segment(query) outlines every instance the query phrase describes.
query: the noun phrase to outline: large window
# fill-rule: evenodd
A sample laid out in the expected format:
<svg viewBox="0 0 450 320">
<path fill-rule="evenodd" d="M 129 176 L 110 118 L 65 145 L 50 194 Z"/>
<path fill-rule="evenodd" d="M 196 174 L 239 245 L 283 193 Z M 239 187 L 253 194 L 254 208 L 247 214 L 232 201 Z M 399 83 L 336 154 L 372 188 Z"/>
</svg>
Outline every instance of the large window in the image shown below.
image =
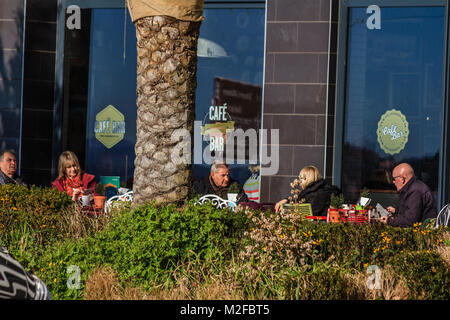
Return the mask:
<svg viewBox="0 0 450 320">
<path fill-rule="evenodd" d="M 59 153 L 64 150 L 72 150 L 79 156 L 82 167 L 96 176 L 119 176 L 122 185 L 131 188 L 134 169 L 137 107 L 136 102 L 136 33 L 128 11 L 124 9 L 123 0 L 61 1 L 59 12 L 59 45 L 57 75 L 57 83 L 62 89 L 61 96 L 57 98 L 56 115 L 56 136 L 54 158 L 54 175 Z M 221 125 L 222 120 L 229 116 L 234 128 L 259 130 L 260 125 L 263 75 L 264 28 L 264 1 L 252 0 L 248 2 L 205 1 L 204 20 L 201 26 L 198 47 L 198 60 L 196 102 L 196 119 L 201 126 Z M 75 3 L 81 7 L 81 28 L 68 29 L 65 22 L 71 13 L 66 13 L 66 8 Z M 242 182 L 250 175 L 247 165 L 249 158 L 244 156 L 243 163 L 232 167 L 231 176 Z M 201 178 L 210 167 L 203 160 L 194 165 L 194 178 Z M 209 116 L 211 107 L 227 105 L 227 114 L 210 120 Z M 193 143 L 201 150 L 208 148 L 210 140 L 201 138 Z"/>
<path fill-rule="evenodd" d="M 248 168 L 249 164 L 258 160 L 258 154 L 253 154 L 258 147 L 250 148 L 250 137 L 252 133 L 256 135 L 260 127 L 263 77 L 264 43 L 264 8 L 205 8 L 204 13 L 205 20 L 201 24 L 198 54 L 197 86 L 196 99 L 196 119 L 202 127 L 202 133 L 206 133 L 205 128 L 225 126 L 232 130 L 242 129 L 248 135 L 244 145 L 236 146 L 235 155 L 231 161 L 230 177 L 243 183 L 251 174 Z M 209 173 L 211 159 L 223 151 L 222 156 L 226 156 L 226 140 L 221 137 L 215 139 L 206 134 L 202 134 L 201 148 L 196 148 L 197 153 L 209 148 L 213 157 L 208 158 L 208 151 L 202 158 L 202 163 L 194 163 L 194 178 L 198 179 Z M 225 116 L 217 116 L 216 110 L 226 110 Z M 242 156 L 238 157 L 238 151 L 242 151 Z"/>
<path fill-rule="evenodd" d="M 373 1 L 363 6 L 364 1 L 358 1 L 353 8 L 351 0 L 349 7 L 342 7 L 341 26 L 340 77 L 338 106 L 337 138 L 343 141 L 337 141 L 338 155 L 337 164 L 339 179 L 345 197 L 351 201 L 358 200 L 361 189 L 368 188 L 373 196 L 384 205 L 395 205 L 395 190 L 392 184 L 391 171 L 398 163 L 407 162 L 414 168 L 416 176 L 427 184 L 436 195 L 438 194 L 442 138 L 441 128 L 444 102 L 445 38 L 445 30 L 446 6 L 435 1 L 421 6 L 396 6 L 394 1 L 387 6 L 385 1 Z M 345 44 L 346 52 L 341 49 Z M 347 65 L 344 69 L 344 58 Z"/>
</svg>

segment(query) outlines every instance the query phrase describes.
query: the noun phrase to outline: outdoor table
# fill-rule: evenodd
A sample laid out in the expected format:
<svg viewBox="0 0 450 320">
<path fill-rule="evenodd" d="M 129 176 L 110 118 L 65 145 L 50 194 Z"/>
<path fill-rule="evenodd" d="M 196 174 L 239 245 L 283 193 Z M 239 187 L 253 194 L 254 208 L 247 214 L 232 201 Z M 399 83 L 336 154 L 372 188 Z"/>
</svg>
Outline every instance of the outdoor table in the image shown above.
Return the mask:
<svg viewBox="0 0 450 320">
<path fill-rule="evenodd" d="M 97 216 L 104 212 L 104 208 L 98 209 L 95 205 L 93 199 L 89 202 L 89 205 L 85 206 L 82 205 L 81 199 L 75 201 L 75 204 L 77 212 L 84 215 Z"/>
</svg>

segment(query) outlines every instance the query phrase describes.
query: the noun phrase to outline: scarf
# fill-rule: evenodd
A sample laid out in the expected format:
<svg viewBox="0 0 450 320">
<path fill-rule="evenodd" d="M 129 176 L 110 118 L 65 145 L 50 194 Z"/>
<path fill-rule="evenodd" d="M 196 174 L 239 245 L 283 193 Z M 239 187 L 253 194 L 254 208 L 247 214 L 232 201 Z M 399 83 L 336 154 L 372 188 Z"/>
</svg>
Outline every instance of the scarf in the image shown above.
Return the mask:
<svg viewBox="0 0 450 320">
<path fill-rule="evenodd" d="M 62 181 L 62 184 L 65 192 L 71 197 L 73 196 L 73 189 L 77 189 L 82 188 L 83 184 L 82 183 L 81 175 L 78 175 L 72 179 L 66 176 Z"/>
</svg>

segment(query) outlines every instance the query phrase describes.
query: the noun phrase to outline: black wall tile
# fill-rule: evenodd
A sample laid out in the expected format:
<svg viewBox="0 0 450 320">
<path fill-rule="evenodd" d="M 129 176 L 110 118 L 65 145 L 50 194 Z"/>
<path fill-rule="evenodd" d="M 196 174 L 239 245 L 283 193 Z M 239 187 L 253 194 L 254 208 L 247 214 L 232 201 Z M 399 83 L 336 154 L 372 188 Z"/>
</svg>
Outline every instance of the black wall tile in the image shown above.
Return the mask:
<svg viewBox="0 0 450 320">
<path fill-rule="evenodd" d="M 22 19 L 24 10 L 24 0 L 0 0 L 0 19 Z"/>
<path fill-rule="evenodd" d="M 273 81 L 274 62 L 274 54 L 267 53 L 269 54 L 266 55 L 265 68 L 265 80 L 266 84 L 268 81 L 269 83 Z"/>
<path fill-rule="evenodd" d="M 267 0 L 266 3 L 266 9 L 267 17 L 267 21 L 274 21 L 276 18 L 276 0 Z"/>
<path fill-rule="evenodd" d="M 293 52 L 297 51 L 298 41 L 297 23 L 267 23 L 267 44 L 266 48 L 267 52 Z"/>
<path fill-rule="evenodd" d="M 28 50 L 56 51 L 56 23 L 40 22 L 36 22 L 28 21 L 26 24 L 26 43 L 25 50 L 30 51 Z"/>
<path fill-rule="evenodd" d="M 261 176 L 260 191 L 260 203 L 267 202 L 265 203 L 270 202 L 270 183 L 271 177 L 269 176 Z"/>
<path fill-rule="evenodd" d="M 265 86 L 264 95 L 264 113 L 293 113 L 294 109 L 294 101 L 295 87 L 294 85 L 276 84 L 270 84 Z"/>
<path fill-rule="evenodd" d="M 313 165 L 317 167 L 323 176 L 324 154 L 324 146 L 293 146 L 293 174 L 297 176 L 302 168 L 308 165 Z"/>
<path fill-rule="evenodd" d="M 27 112 L 24 112 L 23 121 L 23 138 L 38 139 L 52 139 L 53 118 L 53 114 L 52 110 L 47 112 L 39 111 L 35 111 L 27 110 Z"/>
<path fill-rule="evenodd" d="M 0 49 L 7 49 L 20 50 L 22 47 L 21 38 L 22 40 L 22 26 L 19 21 L 0 21 Z"/>
<path fill-rule="evenodd" d="M 318 81 L 318 72 L 319 60 L 317 54 L 300 54 L 297 53 L 293 54 L 275 54 L 274 71 L 274 82 L 300 83 L 313 83 Z"/>
<path fill-rule="evenodd" d="M 27 0 L 27 20 L 50 21 L 56 21 L 57 17 L 57 0 Z"/>
<path fill-rule="evenodd" d="M 0 79 L 0 110 L 11 109 L 20 109 L 20 81 L 16 80 Z"/>
<path fill-rule="evenodd" d="M 24 78 L 29 80 L 33 79 L 38 80 L 55 81 L 55 53 L 51 52 L 47 52 L 25 51 Z"/>
<path fill-rule="evenodd" d="M 299 145 L 315 145 L 315 137 L 316 125 L 315 116 L 291 115 L 273 115 L 273 124 L 272 128 L 280 130 L 279 133 L 280 144 Z"/>
<path fill-rule="evenodd" d="M 298 44 L 298 51 L 303 52 L 328 52 L 328 43 L 329 23 L 299 23 Z"/>
<path fill-rule="evenodd" d="M 308 114 L 325 114 L 326 110 L 326 85 L 317 85 L 313 84 L 311 85 L 297 85 L 295 91 L 295 113 Z"/>
<path fill-rule="evenodd" d="M 276 5 L 276 19 L 280 21 L 318 21 L 320 18 L 320 11 L 321 1 L 317 0 L 277 0 Z"/>
<path fill-rule="evenodd" d="M 22 78 L 22 54 L 21 50 L 0 50 L 0 79 L 9 79 L 18 80 Z M 0 41 L 1 43 L 1 38 Z"/>
<path fill-rule="evenodd" d="M 24 83 L 24 101 L 24 109 L 43 109 L 52 111 L 54 102 L 54 83 L 49 81 L 29 80 L 25 80 Z"/>
<path fill-rule="evenodd" d="M 42 140 L 30 139 L 22 138 L 22 161 L 21 165 L 23 169 L 37 168 L 45 169 L 49 169 L 48 163 L 51 163 L 52 149 L 52 144 L 51 140 Z"/>
<path fill-rule="evenodd" d="M 280 164 L 279 169 L 277 175 L 293 175 L 292 169 L 293 155 L 293 147 L 291 146 L 279 146 L 279 162 Z"/>
<path fill-rule="evenodd" d="M 290 184 L 296 177 L 297 176 L 272 176 L 270 180 L 270 191 L 269 202 L 274 203 L 275 203 L 289 196 L 290 194 L 291 189 Z"/>
</svg>

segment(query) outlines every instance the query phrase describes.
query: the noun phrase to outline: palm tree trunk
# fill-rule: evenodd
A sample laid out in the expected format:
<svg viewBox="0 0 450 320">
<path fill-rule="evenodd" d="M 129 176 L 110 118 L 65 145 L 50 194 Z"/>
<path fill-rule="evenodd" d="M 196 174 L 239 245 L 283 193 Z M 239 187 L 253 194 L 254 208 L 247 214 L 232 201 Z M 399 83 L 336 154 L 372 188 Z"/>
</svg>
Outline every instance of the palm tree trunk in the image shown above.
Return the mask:
<svg viewBox="0 0 450 320">
<path fill-rule="evenodd" d="M 197 44 L 201 22 L 195 22 L 183 21 L 166 16 L 151 16 L 135 20 L 137 39 L 137 140 L 135 147 L 136 154 L 133 191 L 134 195 L 134 205 L 138 205 L 155 200 L 159 203 L 168 203 L 179 202 L 187 198 L 192 178 L 191 167 L 189 163 L 177 164 L 172 161 L 171 156 L 174 149 L 181 148 L 176 144 L 184 142 L 173 142 L 172 135 L 176 129 L 184 129 L 189 131 L 193 138 L 193 127 L 195 116 L 195 100 L 197 57 Z"/>
</svg>

